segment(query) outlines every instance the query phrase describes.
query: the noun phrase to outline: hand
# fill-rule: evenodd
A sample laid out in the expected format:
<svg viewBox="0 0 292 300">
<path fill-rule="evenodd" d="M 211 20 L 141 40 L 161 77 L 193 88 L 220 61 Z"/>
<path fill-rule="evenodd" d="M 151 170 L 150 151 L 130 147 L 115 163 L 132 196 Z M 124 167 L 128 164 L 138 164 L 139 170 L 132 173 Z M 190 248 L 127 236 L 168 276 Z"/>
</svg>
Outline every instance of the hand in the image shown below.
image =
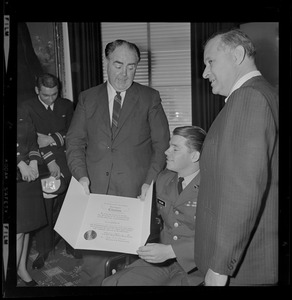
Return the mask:
<svg viewBox="0 0 292 300">
<path fill-rule="evenodd" d="M 51 144 L 56 142 L 54 140 L 50 135 L 40 134 L 42 133 L 37 133 L 38 137 L 37 141 L 39 146 L 39 148 L 41 148 L 51 145 Z"/>
<path fill-rule="evenodd" d="M 35 173 L 31 167 L 32 166 L 27 165 L 24 161 L 22 161 L 17 164 L 19 165 L 17 165 L 20 171 L 22 176 L 22 180 L 28 182 L 33 181 L 37 178 L 34 173 Z"/>
<path fill-rule="evenodd" d="M 167 245 L 156 243 L 149 243 L 145 245 L 147 246 L 143 246 L 138 249 L 137 252 L 140 258 L 150 263 L 160 263 L 172 258 L 175 258 L 176 256 L 171 245 Z"/>
<path fill-rule="evenodd" d="M 225 286 L 227 282 L 228 277 L 229 276 L 225 275 L 218 274 L 214 272 L 210 269 L 209 268 L 205 277 L 205 286 Z"/>
<path fill-rule="evenodd" d="M 30 166 L 35 177 L 35 179 L 39 177 L 38 165 L 37 160 L 31 160 L 29 164 L 29 166 Z"/>
<path fill-rule="evenodd" d="M 47 164 L 47 165 L 50 172 L 51 176 L 55 177 L 55 179 L 59 179 L 61 174 L 60 167 L 58 165 L 55 160 L 54 160 Z"/>
<path fill-rule="evenodd" d="M 83 177 L 79 179 L 79 183 L 83 186 L 85 193 L 85 194 L 90 195 L 90 193 L 89 186 L 90 182 L 88 177 Z"/>
<path fill-rule="evenodd" d="M 141 188 L 141 195 L 137 197 L 143 201 L 144 199 L 145 201 L 146 194 L 150 186 L 149 184 L 144 183 Z"/>
</svg>

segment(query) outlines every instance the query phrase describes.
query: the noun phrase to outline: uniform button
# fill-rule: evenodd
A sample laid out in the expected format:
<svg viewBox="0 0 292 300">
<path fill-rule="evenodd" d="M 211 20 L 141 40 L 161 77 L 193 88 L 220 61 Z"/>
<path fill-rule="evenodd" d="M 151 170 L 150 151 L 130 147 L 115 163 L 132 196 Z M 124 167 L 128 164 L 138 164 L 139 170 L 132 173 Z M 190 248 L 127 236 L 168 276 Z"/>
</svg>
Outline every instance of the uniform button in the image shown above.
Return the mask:
<svg viewBox="0 0 292 300">
<path fill-rule="evenodd" d="M 196 219 L 196 216 L 194 216 L 194 219 Z"/>
<path fill-rule="evenodd" d="M 179 225 L 176 221 L 174 224 L 174 227 L 178 227 Z"/>
<path fill-rule="evenodd" d="M 17 148 L 19 146 L 18 142 L 17 144 Z"/>
<path fill-rule="evenodd" d="M 173 240 L 177 240 L 179 238 L 177 236 L 173 236 Z"/>
<path fill-rule="evenodd" d="M 176 210 L 175 213 L 177 215 L 179 215 L 179 211 Z"/>
<path fill-rule="evenodd" d="M 21 155 L 20 154 L 20 152 L 17 152 L 17 156 Z"/>
<path fill-rule="evenodd" d="M 106 172 L 106 176 L 109 176 L 109 172 Z"/>
</svg>

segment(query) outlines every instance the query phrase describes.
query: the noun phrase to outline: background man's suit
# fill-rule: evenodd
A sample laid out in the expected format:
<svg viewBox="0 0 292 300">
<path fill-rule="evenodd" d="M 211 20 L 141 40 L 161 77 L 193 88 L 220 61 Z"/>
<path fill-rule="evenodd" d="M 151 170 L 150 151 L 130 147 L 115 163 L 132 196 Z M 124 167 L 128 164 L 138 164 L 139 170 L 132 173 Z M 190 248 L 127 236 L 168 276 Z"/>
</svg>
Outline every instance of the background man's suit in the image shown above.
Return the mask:
<svg viewBox="0 0 292 300">
<path fill-rule="evenodd" d="M 81 93 L 67 136 L 67 154 L 68 164 L 73 176 L 78 180 L 86 175 L 90 180 L 90 193 L 111 194 L 120 196 L 137 197 L 141 192 L 141 188 L 144 183 L 150 184 L 152 180 L 156 179 L 157 175 L 163 168 L 165 164 L 165 156 L 164 152 L 168 147 L 170 134 L 167 119 L 161 104 L 159 92 L 146 86 L 134 82 L 127 90 L 120 115 L 118 128 L 113 137 L 112 136 L 109 112 L 109 106 L 107 88 L 107 82 Z M 96 285 L 96 278 L 100 278 L 99 283 L 101 284 L 103 273 L 100 269 L 103 263 L 98 264 L 95 258 L 97 254 L 101 256 L 102 252 L 89 251 L 84 260 L 89 269 L 90 284 Z M 88 257 L 92 256 L 92 260 Z"/>
<path fill-rule="evenodd" d="M 211 126 L 205 140 L 200 160 L 201 176 L 200 192 L 198 198 L 195 243 L 195 261 L 200 271 L 205 274 L 209 268 L 218 273 L 231 276 L 229 285 L 272 284 L 277 282 L 278 274 L 278 132 L 278 96 L 262 76 L 257 76 L 250 79 L 230 95 L 227 102 Z"/>
</svg>

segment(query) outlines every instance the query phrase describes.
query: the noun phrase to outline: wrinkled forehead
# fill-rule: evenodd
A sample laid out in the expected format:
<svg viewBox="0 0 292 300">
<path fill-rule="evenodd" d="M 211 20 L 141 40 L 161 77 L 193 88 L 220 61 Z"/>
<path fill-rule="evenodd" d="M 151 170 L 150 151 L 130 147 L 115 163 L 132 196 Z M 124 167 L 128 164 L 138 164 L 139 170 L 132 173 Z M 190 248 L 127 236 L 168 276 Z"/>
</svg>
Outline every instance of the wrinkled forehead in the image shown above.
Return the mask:
<svg viewBox="0 0 292 300">
<path fill-rule="evenodd" d="M 209 40 L 205 46 L 204 51 L 204 61 L 205 61 L 209 58 L 213 57 L 217 55 L 221 52 L 225 50 L 224 49 L 222 46 L 222 42 L 220 36 L 217 36 L 210 40 Z"/>
<path fill-rule="evenodd" d="M 220 50 L 221 37 L 219 36 L 217 36 L 209 40 L 205 46 L 204 51 L 205 52 L 215 51 L 216 49 L 216 51 Z"/>
</svg>

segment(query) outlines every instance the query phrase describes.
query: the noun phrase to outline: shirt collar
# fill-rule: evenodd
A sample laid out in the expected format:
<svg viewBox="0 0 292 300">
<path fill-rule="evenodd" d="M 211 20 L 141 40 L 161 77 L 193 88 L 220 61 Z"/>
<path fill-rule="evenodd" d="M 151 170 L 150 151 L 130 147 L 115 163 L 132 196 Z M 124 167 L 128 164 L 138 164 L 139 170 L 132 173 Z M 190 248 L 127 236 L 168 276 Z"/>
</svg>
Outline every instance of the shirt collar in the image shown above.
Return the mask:
<svg viewBox="0 0 292 300">
<path fill-rule="evenodd" d="M 248 73 L 243 76 L 235 83 L 230 92 L 228 96 L 226 97 L 225 102 L 226 103 L 231 94 L 237 89 L 241 87 L 244 83 L 253 77 L 257 76 L 261 76 L 261 73 L 257 70 L 256 70 Z"/>
<path fill-rule="evenodd" d="M 115 96 L 117 92 L 110 83 L 111 82 L 107 81 L 107 88 L 109 100 L 114 99 Z M 122 103 L 125 96 L 126 92 L 126 91 L 125 91 L 121 92 Z"/>
</svg>

